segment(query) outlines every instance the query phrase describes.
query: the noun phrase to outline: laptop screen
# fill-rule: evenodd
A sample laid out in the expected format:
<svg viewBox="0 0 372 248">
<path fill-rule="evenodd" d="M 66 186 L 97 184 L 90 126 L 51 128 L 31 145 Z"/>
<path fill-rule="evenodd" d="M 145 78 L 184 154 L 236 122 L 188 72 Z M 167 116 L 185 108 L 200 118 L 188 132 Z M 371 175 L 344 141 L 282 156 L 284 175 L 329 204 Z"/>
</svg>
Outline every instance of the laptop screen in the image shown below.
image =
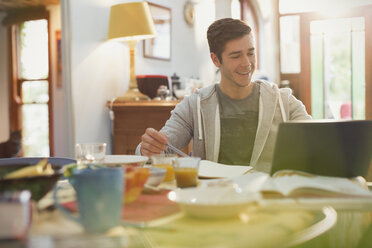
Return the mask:
<svg viewBox="0 0 372 248">
<path fill-rule="evenodd" d="M 272 169 L 271 174 L 283 169 L 299 170 L 315 174 L 328 176 L 349 177 L 361 176 L 366 177 L 370 164 L 372 156 L 372 121 L 367 120 L 353 121 L 318 121 L 288 122 L 280 124 L 273 157 Z"/>
</svg>

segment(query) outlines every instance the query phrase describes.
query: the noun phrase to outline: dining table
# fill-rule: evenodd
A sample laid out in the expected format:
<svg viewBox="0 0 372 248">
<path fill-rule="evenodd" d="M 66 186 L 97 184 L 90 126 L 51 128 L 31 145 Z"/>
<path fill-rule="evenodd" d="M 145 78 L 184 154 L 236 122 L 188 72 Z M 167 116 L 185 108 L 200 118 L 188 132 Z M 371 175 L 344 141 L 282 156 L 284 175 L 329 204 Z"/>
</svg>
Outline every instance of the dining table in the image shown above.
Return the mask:
<svg viewBox="0 0 372 248">
<path fill-rule="evenodd" d="M 65 247 L 160 247 L 164 248 L 183 247 L 204 247 L 208 248 L 229 247 L 357 247 L 363 238 L 363 234 L 370 228 L 371 209 L 357 209 L 344 211 L 325 205 L 321 207 L 310 208 L 295 206 L 291 207 L 287 204 L 266 204 L 253 203 L 237 216 L 229 218 L 196 218 L 188 215 L 174 202 L 169 199 L 168 194 L 172 189 L 168 186 L 155 191 L 144 191 L 135 202 L 123 205 L 122 218 L 119 225 L 110 229 L 103 233 L 90 234 L 85 232 L 81 225 L 67 218 L 53 206 L 51 194 L 46 195 L 39 203 L 33 205 L 32 223 L 27 239 L 16 241 L 26 246 L 6 246 L 10 247 L 50 248 Z M 62 198 L 62 203 L 73 212 L 79 212 L 73 190 L 67 190 Z"/>
</svg>

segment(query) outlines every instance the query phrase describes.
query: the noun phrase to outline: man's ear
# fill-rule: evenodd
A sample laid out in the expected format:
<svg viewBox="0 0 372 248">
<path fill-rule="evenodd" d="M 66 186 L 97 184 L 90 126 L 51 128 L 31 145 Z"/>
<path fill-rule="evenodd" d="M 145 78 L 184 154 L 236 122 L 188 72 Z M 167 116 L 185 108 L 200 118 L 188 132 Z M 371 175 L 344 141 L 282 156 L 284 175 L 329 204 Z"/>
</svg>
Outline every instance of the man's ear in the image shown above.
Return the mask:
<svg viewBox="0 0 372 248">
<path fill-rule="evenodd" d="M 210 53 L 210 56 L 212 60 L 216 67 L 220 68 L 221 64 L 216 54 L 214 53 Z"/>
</svg>

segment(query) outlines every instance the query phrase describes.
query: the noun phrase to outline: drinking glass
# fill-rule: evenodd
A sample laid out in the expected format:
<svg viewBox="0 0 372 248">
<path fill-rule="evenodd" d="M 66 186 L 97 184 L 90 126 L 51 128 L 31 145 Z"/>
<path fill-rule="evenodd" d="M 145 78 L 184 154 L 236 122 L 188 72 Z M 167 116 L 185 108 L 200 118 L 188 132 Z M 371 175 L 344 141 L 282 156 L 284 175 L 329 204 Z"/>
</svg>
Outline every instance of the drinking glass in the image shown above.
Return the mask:
<svg viewBox="0 0 372 248">
<path fill-rule="evenodd" d="M 196 187 L 198 182 L 198 174 L 199 164 L 201 159 L 198 157 L 179 157 L 173 161 L 174 170 L 177 187 L 183 188 L 192 187 Z"/>
<path fill-rule="evenodd" d="M 175 176 L 174 175 L 174 171 L 173 162 L 177 157 L 177 155 L 173 154 L 158 154 L 160 155 L 155 155 L 151 156 L 152 167 L 153 166 L 154 167 L 166 169 L 166 173 L 163 181 L 165 182 L 169 182 L 174 180 Z"/>
<path fill-rule="evenodd" d="M 106 150 L 106 143 L 82 143 L 80 144 L 76 144 L 75 149 L 75 154 L 78 166 L 79 165 L 84 165 L 90 163 L 99 163 L 103 161 L 105 156 Z"/>
</svg>

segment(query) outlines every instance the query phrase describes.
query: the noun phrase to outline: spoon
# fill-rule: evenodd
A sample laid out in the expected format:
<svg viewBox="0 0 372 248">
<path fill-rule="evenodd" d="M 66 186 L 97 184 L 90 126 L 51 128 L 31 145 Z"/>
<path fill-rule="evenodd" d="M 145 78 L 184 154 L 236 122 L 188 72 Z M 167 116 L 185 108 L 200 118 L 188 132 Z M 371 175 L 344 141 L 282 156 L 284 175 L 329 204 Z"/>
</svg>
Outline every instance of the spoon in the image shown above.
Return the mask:
<svg viewBox="0 0 372 248">
<path fill-rule="evenodd" d="M 189 157 L 189 155 L 188 155 L 172 145 L 168 143 L 167 145 L 169 149 L 178 154 L 184 157 Z"/>
</svg>

